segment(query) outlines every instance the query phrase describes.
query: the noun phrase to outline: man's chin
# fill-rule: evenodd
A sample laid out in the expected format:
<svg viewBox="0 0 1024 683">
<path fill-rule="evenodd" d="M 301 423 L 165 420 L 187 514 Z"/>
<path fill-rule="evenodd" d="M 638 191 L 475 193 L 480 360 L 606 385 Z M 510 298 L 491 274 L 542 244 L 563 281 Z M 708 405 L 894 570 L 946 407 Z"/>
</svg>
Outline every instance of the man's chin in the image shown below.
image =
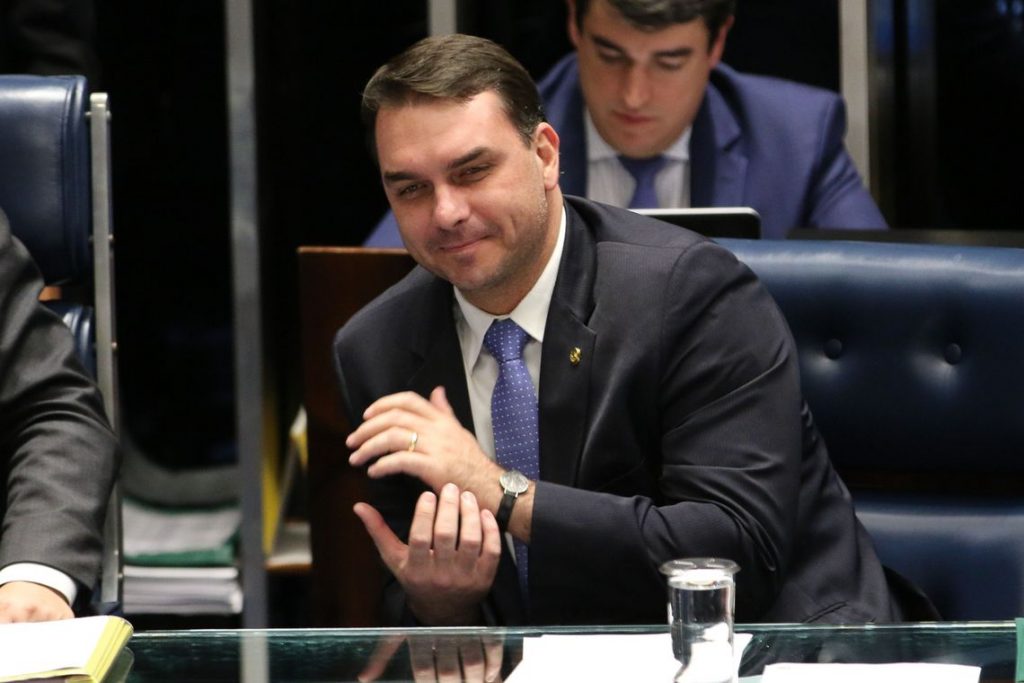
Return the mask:
<svg viewBox="0 0 1024 683">
<path fill-rule="evenodd" d="M 639 159 L 646 159 L 661 154 L 664 150 L 659 146 L 646 141 L 629 140 L 625 140 L 618 144 L 613 146 L 619 154 L 630 158 Z"/>
</svg>

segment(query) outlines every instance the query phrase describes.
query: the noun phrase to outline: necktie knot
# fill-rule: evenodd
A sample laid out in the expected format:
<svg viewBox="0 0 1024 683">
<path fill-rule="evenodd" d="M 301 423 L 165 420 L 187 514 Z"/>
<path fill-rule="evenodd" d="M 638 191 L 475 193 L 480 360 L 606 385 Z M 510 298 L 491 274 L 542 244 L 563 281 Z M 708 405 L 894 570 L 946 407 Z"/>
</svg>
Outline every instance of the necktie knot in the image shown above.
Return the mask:
<svg viewBox="0 0 1024 683">
<path fill-rule="evenodd" d="M 485 335 L 483 343 L 490 353 L 501 363 L 517 360 L 521 359 L 524 347 L 529 339 L 528 333 L 519 326 L 510 318 L 495 320 L 488 329 Z"/>
<path fill-rule="evenodd" d="M 618 158 L 623 167 L 627 170 L 636 182 L 634 193 L 628 208 L 657 208 L 658 202 L 655 187 L 655 182 L 657 175 L 664 167 L 668 160 L 663 154 L 647 158 L 633 158 L 620 155 Z"/>
</svg>

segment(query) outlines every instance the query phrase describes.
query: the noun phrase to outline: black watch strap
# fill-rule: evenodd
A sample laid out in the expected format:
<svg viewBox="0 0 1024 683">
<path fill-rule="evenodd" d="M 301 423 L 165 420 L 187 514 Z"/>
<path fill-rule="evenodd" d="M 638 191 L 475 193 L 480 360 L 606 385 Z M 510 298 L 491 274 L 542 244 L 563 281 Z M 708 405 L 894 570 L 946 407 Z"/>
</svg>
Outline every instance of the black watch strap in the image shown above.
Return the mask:
<svg viewBox="0 0 1024 683">
<path fill-rule="evenodd" d="M 514 505 L 518 496 L 512 493 L 505 492 L 502 498 L 496 513 L 495 518 L 502 534 L 506 532 Z"/>
</svg>

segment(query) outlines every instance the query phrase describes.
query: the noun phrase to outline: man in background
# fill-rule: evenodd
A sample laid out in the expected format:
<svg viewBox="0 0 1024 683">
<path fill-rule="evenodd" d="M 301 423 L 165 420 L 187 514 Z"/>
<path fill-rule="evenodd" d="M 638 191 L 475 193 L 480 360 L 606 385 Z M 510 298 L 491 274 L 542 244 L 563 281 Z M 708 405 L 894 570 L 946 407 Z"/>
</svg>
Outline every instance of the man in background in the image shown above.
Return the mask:
<svg viewBox="0 0 1024 683">
<path fill-rule="evenodd" d="M 801 227 L 885 228 L 886 222 L 866 189 L 844 146 L 845 107 L 836 93 L 781 80 L 737 73 L 720 61 L 733 20 L 735 0 L 568 0 L 568 32 L 576 51 L 559 62 L 539 83 L 547 118 L 561 137 L 561 189 L 565 193 L 629 208 L 750 206 L 760 213 L 764 238 L 784 238 L 790 229 Z M 389 213 L 365 242 L 365 246 L 402 247 L 393 216 Z"/>
<path fill-rule="evenodd" d="M 26 249 L 11 235 L 4 215 L 0 212 L 0 520 L 0 622 L 64 619 L 88 610 L 90 592 L 96 582 L 101 564 L 103 523 L 118 460 L 115 438 L 108 425 L 99 392 L 76 358 L 71 335 L 63 323 L 37 300 L 43 284 Z"/>
</svg>

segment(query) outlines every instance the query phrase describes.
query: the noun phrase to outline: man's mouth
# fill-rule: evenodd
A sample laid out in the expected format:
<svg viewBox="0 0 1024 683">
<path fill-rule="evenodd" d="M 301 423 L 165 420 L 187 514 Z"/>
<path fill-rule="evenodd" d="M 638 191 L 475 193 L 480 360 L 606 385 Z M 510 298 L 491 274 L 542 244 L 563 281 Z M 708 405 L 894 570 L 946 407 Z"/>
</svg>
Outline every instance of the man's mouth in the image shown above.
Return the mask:
<svg viewBox="0 0 1024 683">
<path fill-rule="evenodd" d="M 641 125 L 649 123 L 655 119 L 651 116 L 635 113 L 618 111 L 614 111 L 613 114 L 619 121 L 628 125 Z"/>
</svg>

